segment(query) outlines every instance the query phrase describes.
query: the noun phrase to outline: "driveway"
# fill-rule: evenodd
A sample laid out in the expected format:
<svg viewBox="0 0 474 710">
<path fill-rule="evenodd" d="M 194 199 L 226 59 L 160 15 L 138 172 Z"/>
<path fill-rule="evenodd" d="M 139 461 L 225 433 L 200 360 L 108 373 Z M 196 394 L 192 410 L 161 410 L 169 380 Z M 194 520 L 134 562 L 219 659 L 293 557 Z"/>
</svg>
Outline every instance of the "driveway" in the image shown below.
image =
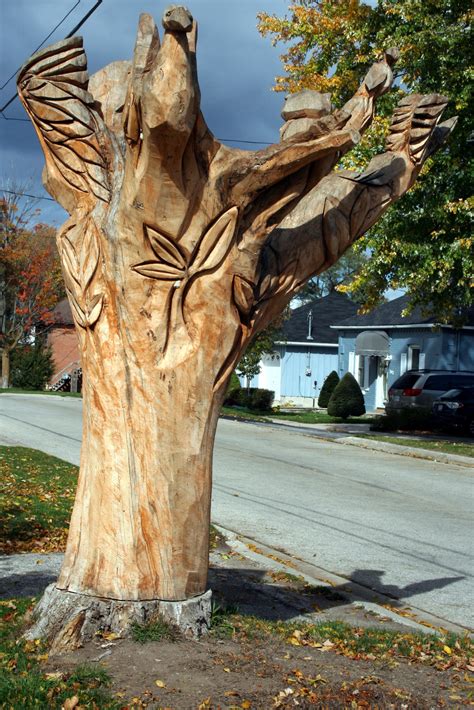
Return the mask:
<svg viewBox="0 0 474 710">
<path fill-rule="evenodd" d="M 216 442 L 212 518 L 214 522 L 329 571 L 399 599 L 415 607 L 460 625 L 473 628 L 473 475 L 470 469 L 373 451 L 321 440 L 291 430 L 220 420 Z M 75 463 L 79 461 L 81 400 L 48 396 L 0 395 L 0 440 L 35 447 Z"/>
</svg>

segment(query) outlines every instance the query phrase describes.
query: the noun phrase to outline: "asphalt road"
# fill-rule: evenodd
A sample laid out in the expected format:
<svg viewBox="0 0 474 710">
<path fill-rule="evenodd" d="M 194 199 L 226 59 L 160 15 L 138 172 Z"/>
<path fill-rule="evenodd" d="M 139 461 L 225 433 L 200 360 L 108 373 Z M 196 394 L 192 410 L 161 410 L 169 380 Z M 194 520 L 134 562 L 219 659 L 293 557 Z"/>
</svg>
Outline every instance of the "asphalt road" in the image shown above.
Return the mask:
<svg viewBox="0 0 474 710">
<path fill-rule="evenodd" d="M 467 468 L 398 456 L 325 441 L 288 430 L 220 420 L 215 453 L 212 520 L 216 523 L 275 548 L 281 549 L 312 564 L 403 600 L 408 604 L 460 625 L 474 628 L 473 563 L 473 471 Z M 0 395 L 0 443 L 22 444 L 43 450 L 75 463 L 79 462 L 82 400 L 49 396 Z"/>
</svg>

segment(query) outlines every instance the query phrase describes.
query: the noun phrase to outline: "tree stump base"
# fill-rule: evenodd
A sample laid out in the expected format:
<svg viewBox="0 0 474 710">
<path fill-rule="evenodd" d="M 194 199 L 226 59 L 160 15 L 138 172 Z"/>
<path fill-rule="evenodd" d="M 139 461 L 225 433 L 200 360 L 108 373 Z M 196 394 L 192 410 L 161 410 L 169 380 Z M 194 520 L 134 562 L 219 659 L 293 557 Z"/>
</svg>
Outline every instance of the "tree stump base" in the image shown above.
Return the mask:
<svg viewBox="0 0 474 710">
<path fill-rule="evenodd" d="M 193 598 L 181 601 L 152 600 L 140 601 L 117 600 L 91 596 L 62 590 L 51 584 L 46 589 L 33 614 L 33 624 L 24 635 L 28 639 L 42 639 L 51 643 L 51 654 L 58 654 L 78 648 L 95 637 L 98 632 L 115 633 L 124 638 L 130 636 L 132 624 L 148 624 L 158 617 L 176 628 L 187 638 L 198 639 L 209 630 L 211 613 L 211 590 Z"/>
</svg>

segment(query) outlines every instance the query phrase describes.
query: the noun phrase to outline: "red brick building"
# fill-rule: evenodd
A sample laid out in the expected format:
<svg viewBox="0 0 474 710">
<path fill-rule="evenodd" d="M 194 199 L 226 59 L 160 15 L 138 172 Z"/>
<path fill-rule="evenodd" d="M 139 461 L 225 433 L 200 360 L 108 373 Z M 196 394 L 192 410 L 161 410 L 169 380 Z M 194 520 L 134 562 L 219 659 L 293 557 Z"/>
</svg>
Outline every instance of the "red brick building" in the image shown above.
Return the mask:
<svg viewBox="0 0 474 710">
<path fill-rule="evenodd" d="M 70 375 L 72 371 L 80 368 L 80 358 L 78 340 L 69 304 L 67 298 L 59 302 L 54 311 L 55 322 L 49 327 L 48 336 L 48 344 L 52 351 L 54 366 L 54 372 L 50 383 L 53 387 L 60 379 L 66 375 Z"/>
</svg>

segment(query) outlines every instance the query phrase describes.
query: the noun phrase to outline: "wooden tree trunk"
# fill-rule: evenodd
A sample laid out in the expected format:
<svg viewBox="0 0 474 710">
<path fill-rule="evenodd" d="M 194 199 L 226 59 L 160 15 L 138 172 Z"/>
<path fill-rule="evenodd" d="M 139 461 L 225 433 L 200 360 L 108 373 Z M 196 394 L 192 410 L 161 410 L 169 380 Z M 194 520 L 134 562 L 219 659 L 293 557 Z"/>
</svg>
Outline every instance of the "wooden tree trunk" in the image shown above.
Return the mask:
<svg viewBox="0 0 474 710">
<path fill-rule="evenodd" d="M 1 362 L 1 388 L 8 388 L 10 383 L 10 351 L 5 347 L 2 351 Z"/>
<path fill-rule="evenodd" d="M 281 143 L 251 154 L 222 146 L 209 131 L 200 112 L 195 60 L 196 25 L 186 9 L 172 6 L 165 14 L 163 44 L 150 15 L 141 16 L 133 62 L 115 62 L 89 79 L 81 38 L 72 38 L 40 51 L 26 62 L 18 75 L 19 93 L 46 155 L 45 186 L 71 215 L 57 237 L 66 285 L 82 348 L 84 415 L 80 476 L 65 560 L 57 585 L 46 594 L 39 607 L 37 623 L 30 633 L 55 639 L 58 648 L 81 642 L 99 626 L 125 632 L 132 619 L 146 619 L 158 609 L 186 628 L 201 629 L 206 620 L 186 617 L 181 601 L 196 598 L 202 616 L 209 612 L 206 590 L 213 445 L 217 419 L 227 381 L 250 339 L 280 313 L 308 278 L 332 265 L 414 181 L 425 159 L 447 136 L 454 122 L 436 127 L 447 100 L 437 95 L 408 97 L 396 110 L 385 153 L 376 157 L 362 174 L 330 171 L 371 122 L 377 97 L 390 88 L 396 52 L 390 49 L 369 71 L 356 95 L 340 110 L 331 112 L 329 97 L 306 91 L 286 101 Z"/>
</svg>

